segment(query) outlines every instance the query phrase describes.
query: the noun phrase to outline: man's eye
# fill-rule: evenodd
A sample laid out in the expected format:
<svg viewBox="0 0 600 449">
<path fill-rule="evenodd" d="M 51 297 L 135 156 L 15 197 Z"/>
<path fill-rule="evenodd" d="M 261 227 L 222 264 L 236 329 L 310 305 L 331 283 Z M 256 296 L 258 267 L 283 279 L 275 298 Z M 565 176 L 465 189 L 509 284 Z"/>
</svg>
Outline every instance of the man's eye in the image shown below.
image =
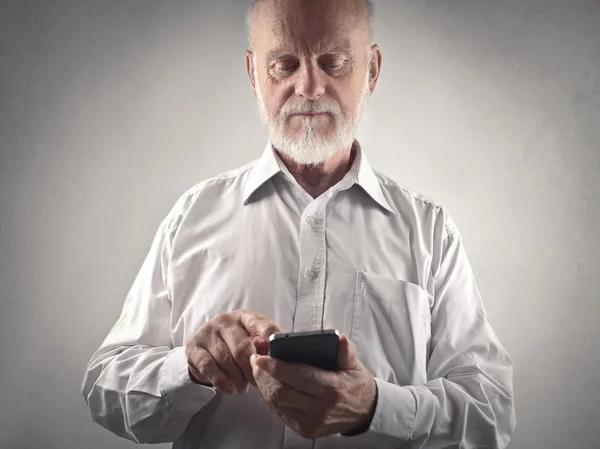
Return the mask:
<svg viewBox="0 0 600 449">
<path fill-rule="evenodd" d="M 343 62 L 334 62 L 330 63 L 325 63 L 321 65 L 328 70 L 338 70 L 342 68 L 344 64 Z"/>
<path fill-rule="evenodd" d="M 288 72 L 293 70 L 296 66 L 295 64 L 293 65 L 285 64 L 281 64 L 276 67 L 278 71 L 284 72 Z"/>
</svg>

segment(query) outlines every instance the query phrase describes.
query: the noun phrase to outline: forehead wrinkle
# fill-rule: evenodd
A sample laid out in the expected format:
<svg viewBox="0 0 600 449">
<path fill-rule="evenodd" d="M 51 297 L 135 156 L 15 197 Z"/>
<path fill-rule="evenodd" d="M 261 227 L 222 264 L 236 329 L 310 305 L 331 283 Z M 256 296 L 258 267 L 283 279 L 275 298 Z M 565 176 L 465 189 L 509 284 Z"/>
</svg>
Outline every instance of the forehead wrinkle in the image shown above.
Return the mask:
<svg viewBox="0 0 600 449">
<path fill-rule="evenodd" d="M 359 10 L 361 1 L 357 6 L 356 0 L 340 0 L 336 1 L 326 0 L 319 0 L 315 2 L 304 0 L 300 3 L 283 0 L 264 0 L 259 3 L 259 8 L 254 15 L 254 20 L 260 18 L 259 22 L 269 22 L 260 24 L 260 28 L 263 32 L 268 30 L 274 37 L 283 37 L 295 34 L 301 35 L 309 31 L 311 35 L 319 34 L 324 35 L 329 33 L 336 34 L 347 34 L 351 29 L 359 24 L 357 18 L 363 15 Z M 292 7 L 303 4 L 304 7 Z"/>
<path fill-rule="evenodd" d="M 358 28 L 364 28 L 370 35 L 369 11 L 366 0 L 254 0 L 248 19 L 250 36 L 251 40 L 269 41 L 273 38 L 284 38 L 295 35 L 301 39 L 303 35 L 307 35 L 305 41 L 319 41 L 331 34 L 347 34 Z"/>
</svg>

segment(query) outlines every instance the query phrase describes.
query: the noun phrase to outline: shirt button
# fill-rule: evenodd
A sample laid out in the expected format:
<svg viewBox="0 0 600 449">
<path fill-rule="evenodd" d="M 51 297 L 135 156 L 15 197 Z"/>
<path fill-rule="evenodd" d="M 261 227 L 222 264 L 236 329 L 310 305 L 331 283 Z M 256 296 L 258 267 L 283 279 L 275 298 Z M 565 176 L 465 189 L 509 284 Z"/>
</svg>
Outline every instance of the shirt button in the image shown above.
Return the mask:
<svg viewBox="0 0 600 449">
<path fill-rule="evenodd" d="M 307 270 L 305 273 L 306 278 L 312 280 L 316 279 L 318 276 L 318 272 L 313 270 Z"/>
<path fill-rule="evenodd" d="M 312 227 L 316 222 L 316 221 L 314 217 L 312 216 L 308 216 L 306 219 L 306 220 Z"/>
</svg>

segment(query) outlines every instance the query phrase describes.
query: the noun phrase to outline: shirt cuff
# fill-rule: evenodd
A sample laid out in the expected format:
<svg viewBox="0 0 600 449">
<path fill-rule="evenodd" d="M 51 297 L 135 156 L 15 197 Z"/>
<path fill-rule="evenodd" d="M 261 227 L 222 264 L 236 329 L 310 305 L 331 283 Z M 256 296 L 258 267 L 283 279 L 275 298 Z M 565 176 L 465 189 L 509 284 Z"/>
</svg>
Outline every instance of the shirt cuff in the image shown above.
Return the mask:
<svg viewBox="0 0 600 449">
<path fill-rule="evenodd" d="M 406 442 L 412 438 L 413 431 L 417 410 L 416 398 L 410 388 L 397 385 L 375 378 L 377 384 L 378 394 L 377 404 L 370 428 L 364 433 L 354 436 L 341 436 L 341 438 L 347 438 L 358 444 L 366 444 L 375 448 L 385 448 L 394 447 Z"/>
<path fill-rule="evenodd" d="M 194 415 L 208 403 L 216 394 L 216 390 L 211 387 L 198 384 L 193 382 L 189 375 L 189 368 L 184 346 L 173 348 L 163 362 L 159 384 L 159 390 L 176 412 L 185 414 Z"/>
</svg>

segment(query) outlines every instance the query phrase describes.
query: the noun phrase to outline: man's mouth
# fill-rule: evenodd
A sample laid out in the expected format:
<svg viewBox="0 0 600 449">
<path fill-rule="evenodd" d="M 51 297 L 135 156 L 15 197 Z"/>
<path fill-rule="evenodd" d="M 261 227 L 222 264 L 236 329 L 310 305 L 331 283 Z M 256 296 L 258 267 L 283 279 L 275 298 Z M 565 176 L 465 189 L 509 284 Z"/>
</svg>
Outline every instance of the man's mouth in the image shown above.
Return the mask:
<svg viewBox="0 0 600 449">
<path fill-rule="evenodd" d="M 307 113 L 297 113 L 293 115 L 308 116 L 324 116 L 328 114 L 327 112 L 311 112 Z"/>
</svg>

